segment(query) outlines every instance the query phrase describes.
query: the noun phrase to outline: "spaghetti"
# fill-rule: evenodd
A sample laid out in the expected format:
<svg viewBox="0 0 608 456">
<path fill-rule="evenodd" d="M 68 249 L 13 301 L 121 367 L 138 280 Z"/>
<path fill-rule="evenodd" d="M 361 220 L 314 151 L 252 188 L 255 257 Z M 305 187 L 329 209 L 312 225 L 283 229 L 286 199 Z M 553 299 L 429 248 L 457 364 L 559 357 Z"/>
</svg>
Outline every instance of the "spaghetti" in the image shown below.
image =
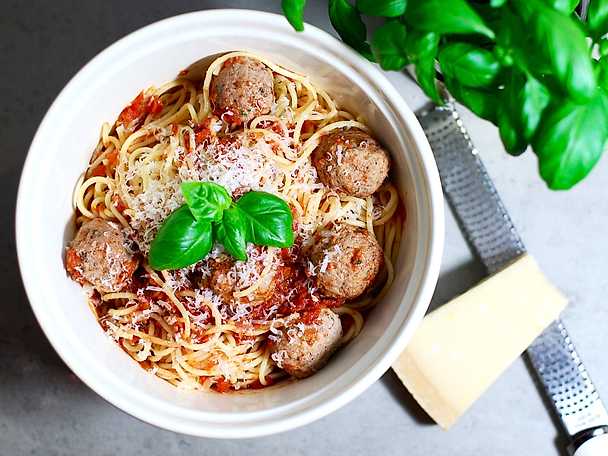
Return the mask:
<svg viewBox="0 0 608 456">
<path fill-rule="evenodd" d="M 77 184 L 74 199 L 78 226 L 96 217 L 119 223 L 127 231 L 142 262 L 129 287 L 109 294 L 90 289 L 90 305 L 102 327 L 130 356 L 155 375 L 181 388 L 220 391 L 263 387 L 274 383 L 285 375 L 270 354 L 269 343 L 281 328 L 311 309 L 332 306 L 344 325 L 343 343 L 355 338 L 362 329 L 365 313 L 379 301 L 393 281 L 393 266 L 399 252 L 404 216 L 395 186 L 387 182 L 373 196 L 361 198 L 339 194 L 321 183 L 309 158 L 323 135 L 342 128 L 368 131 L 368 127 L 352 114 L 341 109 L 326 92 L 312 84 L 308 77 L 285 69 L 261 57 L 246 52 L 232 52 L 212 61 L 200 86 L 182 75 L 158 88 L 152 87 L 139 94 L 121 113 L 114 125 L 105 123 L 88 168 Z M 246 262 L 228 262 L 221 247 L 216 246 L 205 260 L 187 268 L 173 271 L 154 271 L 145 260 L 152 239 L 165 218 L 184 202 L 178 187 L 185 180 L 214 181 L 238 197 L 244 189 L 268 191 L 285 199 L 293 210 L 298 244 L 290 250 L 249 245 Z M 310 284 L 315 271 L 302 254 L 312 244 L 314 232 L 336 223 L 347 224 L 367 230 L 375 236 L 384 252 L 384 267 L 371 290 L 354 302 L 324 300 Z M 259 61 L 272 70 L 275 99 L 270 114 L 260 115 L 240 128 L 213 114 L 210 98 L 210 83 L 227 61 L 244 57 Z M 224 279 L 227 296 L 208 286 L 211 280 Z"/>
</svg>

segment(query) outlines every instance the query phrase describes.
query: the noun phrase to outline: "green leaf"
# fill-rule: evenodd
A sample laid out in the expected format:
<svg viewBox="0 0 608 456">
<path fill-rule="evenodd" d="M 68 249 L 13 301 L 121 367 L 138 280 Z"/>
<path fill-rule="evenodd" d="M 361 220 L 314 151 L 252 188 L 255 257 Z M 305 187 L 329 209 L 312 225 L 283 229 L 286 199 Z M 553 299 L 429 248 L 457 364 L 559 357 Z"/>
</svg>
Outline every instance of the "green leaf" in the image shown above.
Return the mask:
<svg viewBox="0 0 608 456">
<path fill-rule="evenodd" d="M 587 101 L 594 93 L 596 83 L 589 50 L 585 35 L 576 20 L 550 8 L 538 0 L 514 0 L 513 4 L 524 19 L 530 39 L 525 47 L 532 55 L 536 54 L 540 58 L 529 61 L 528 69 L 541 81 L 544 75 L 543 62 L 547 62 L 553 75 L 563 91 L 579 102 Z"/>
<path fill-rule="evenodd" d="M 224 211 L 224 215 L 222 220 L 214 225 L 217 240 L 223 245 L 226 251 L 236 259 L 243 261 L 247 260 L 246 243 L 247 225 L 244 214 L 237 206 Z"/>
<path fill-rule="evenodd" d="M 443 105 L 443 100 L 439 92 L 435 79 L 436 73 L 435 69 L 434 58 L 424 58 L 419 60 L 415 67 L 415 72 L 417 81 L 423 91 L 432 101 L 438 105 Z"/>
<path fill-rule="evenodd" d="M 596 39 L 608 33 L 608 0 L 592 0 L 589 6 L 587 16 L 587 26 L 592 35 Z"/>
<path fill-rule="evenodd" d="M 304 12 L 304 8 L 306 4 L 306 0 L 282 0 L 281 5 L 283 13 L 289 22 L 295 30 L 300 32 L 304 30 L 304 23 L 303 18 Z"/>
<path fill-rule="evenodd" d="M 507 1 L 508 0 L 490 0 L 490 6 L 494 8 L 499 8 L 503 6 Z"/>
<path fill-rule="evenodd" d="M 514 14 L 510 7 L 501 8 L 501 17 L 496 27 L 497 35 L 495 53 L 504 66 L 512 66 L 527 74 L 534 74 L 537 79 L 542 80 L 543 83 L 558 91 L 564 91 L 553 75 L 553 71 L 548 61 L 541 55 L 541 51 L 536 47 L 530 45 L 528 35 L 520 32 L 527 28 L 522 18 Z"/>
<path fill-rule="evenodd" d="M 608 39 L 602 39 L 599 43 L 599 50 L 600 54 L 602 57 L 608 55 Z"/>
<path fill-rule="evenodd" d="M 555 10 L 565 14 L 572 14 L 580 2 L 582 0 L 544 0 L 546 4 Z"/>
<path fill-rule="evenodd" d="M 439 105 L 444 104 L 438 90 L 435 78 L 436 74 L 435 67 L 435 57 L 438 51 L 439 35 L 433 32 L 428 32 L 410 31 L 406 38 L 406 45 L 407 55 L 410 61 L 415 64 L 415 71 L 417 82 L 425 93 L 432 101 Z"/>
<path fill-rule="evenodd" d="M 444 47 L 439 53 L 438 59 L 440 63 L 442 74 L 447 78 L 454 78 L 462 85 L 470 87 L 482 87 L 489 86 L 493 82 L 501 70 L 501 66 L 492 52 L 467 43 L 451 43 Z"/>
<path fill-rule="evenodd" d="M 597 162 L 601 156 L 608 134 L 608 95 L 602 90 L 598 90 L 593 97 L 585 104 L 578 104 L 568 99 L 557 101 L 548 107 L 532 143 L 534 151 L 538 157 L 540 173 L 542 177 L 551 189 L 569 189 L 585 177 Z"/>
<path fill-rule="evenodd" d="M 217 221 L 221 220 L 223 211 L 229 207 L 232 202 L 231 196 L 223 186 L 210 182 L 189 181 L 181 183 L 181 190 L 193 216 L 200 221 Z"/>
<path fill-rule="evenodd" d="M 606 91 L 608 91 L 608 57 L 603 56 L 600 60 L 596 62 L 597 71 L 598 77 L 598 83 L 599 87 L 600 87 Z"/>
<path fill-rule="evenodd" d="M 454 79 L 446 78 L 445 83 L 447 88 L 454 98 L 460 102 L 478 116 L 496 124 L 496 109 L 498 96 L 496 92 L 482 89 L 473 88 L 462 85 Z"/>
<path fill-rule="evenodd" d="M 527 37 L 519 31 L 526 29 L 522 19 L 513 13 L 510 8 L 506 7 L 501 10 L 501 15 L 496 27 L 496 41 L 497 43 L 495 52 L 501 56 L 501 60 L 511 61 L 524 71 L 528 71 L 528 58 L 529 52 L 527 48 Z"/>
<path fill-rule="evenodd" d="M 397 17 L 402 15 L 405 13 L 407 5 L 407 0 L 356 0 L 356 7 L 361 13 L 372 16 L 393 17 Z"/>
<path fill-rule="evenodd" d="M 206 221 L 197 221 L 191 213 L 187 205 L 182 205 L 165 220 L 151 244 L 148 261 L 151 267 L 158 270 L 183 268 L 195 263 L 206 256 L 211 250 L 213 243 L 212 228 L 210 223 Z"/>
<path fill-rule="evenodd" d="M 384 24 L 375 30 L 371 44 L 373 53 L 383 70 L 400 70 L 409 62 L 406 53 L 406 29 L 404 25 L 396 21 L 392 21 Z"/>
<path fill-rule="evenodd" d="M 511 67 L 514 63 L 513 57 L 510 51 L 506 49 L 499 45 L 495 45 L 493 52 L 496 58 L 500 64 L 504 67 Z"/>
<path fill-rule="evenodd" d="M 407 24 L 413 28 L 423 31 L 434 32 L 441 34 L 467 34 L 478 33 L 486 36 L 491 39 L 494 39 L 494 32 L 489 28 L 486 25 L 479 15 L 469 5 L 465 0 L 418 0 L 410 4 L 404 17 Z"/>
<path fill-rule="evenodd" d="M 512 93 L 511 99 L 518 101 L 516 106 L 520 108 L 518 112 L 523 135 L 527 142 L 531 140 L 539 124 L 544 110 L 550 102 L 550 94 L 546 87 L 532 77 L 528 77 L 525 82 L 522 89 L 516 93 Z"/>
<path fill-rule="evenodd" d="M 294 241 L 294 235 L 292 227 L 293 217 L 290 209 L 286 202 L 280 198 L 269 193 L 252 191 L 245 194 L 237 201 L 236 205 L 243 213 L 247 229 L 246 236 L 247 241 L 260 245 L 279 247 L 290 247 Z"/>
<path fill-rule="evenodd" d="M 328 5 L 328 10 L 331 23 L 334 28 L 344 42 L 370 60 L 374 60 L 370 45 L 366 41 L 367 37 L 367 33 L 365 25 L 361 19 L 359 12 L 346 0 L 329 0 Z"/>
<path fill-rule="evenodd" d="M 539 124 L 543 112 L 550 101 L 550 93 L 539 81 L 514 69 L 509 74 L 504 83 L 504 87 L 498 104 L 497 119 L 500 135 L 506 150 L 513 155 L 518 155 L 523 152 L 534 135 Z"/>
<path fill-rule="evenodd" d="M 522 154 L 525 150 L 527 146 L 527 143 L 522 136 L 510 113 L 507 109 L 502 108 L 502 105 L 497 111 L 497 126 L 498 126 L 501 139 L 506 150 L 510 154 L 516 156 Z"/>
<path fill-rule="evenodd" d="M 410 61 L 415 62 L 423 58 L 431 57 L 434 59 L 438 51 L 439 35 L 433 32 L 422 32 L 414 30 L 409 32 L 406 38 L 406 47 L 407 55 Z"/>
</svg>

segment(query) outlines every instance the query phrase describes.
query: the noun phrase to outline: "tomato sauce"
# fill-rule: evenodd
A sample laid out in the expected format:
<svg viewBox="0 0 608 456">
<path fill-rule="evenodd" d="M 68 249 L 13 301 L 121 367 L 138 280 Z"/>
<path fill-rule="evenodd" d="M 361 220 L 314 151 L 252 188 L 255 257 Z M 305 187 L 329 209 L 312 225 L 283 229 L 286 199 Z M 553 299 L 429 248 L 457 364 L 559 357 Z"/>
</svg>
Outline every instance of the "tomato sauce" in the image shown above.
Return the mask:
<svg viewBox="0 0 608 456">
<path fill-rule="evenodd" d="M 156 96 L 152 96 L 145 99 L 143 91 L 142 90 L 132 101 L 128 106 L 123 109 L 118 118 L 117 124 L 122 125 L 127 129 L 134 131 L 140 127 L 147 115 L 157 116 L 163 110 L 163 105 L 160 99 Z"/>
<path fill-rule="evenodd" d="M 281 254 L 284 264 L 277 270 L 274 280 L 276 285 L 271 297 L 264 302 L 254 307 L 249 316 L 250 320 L 266 320 L 273 317 L 277 314 L 284 315 L 299 313 L 301 321 L 306 324 L 314 322 L 323 308 L 330 308 L 339 307 L 344 303 L 343 299 L 325 298 L 313 295 L 313 281 L 306 275 L 306 268 L 299 253 L 299 249 L 297 246 L 291 249 L 282 249 Z"/>
<path fill-rule="evenodd" d="M 91 176 L 97 177 L 101 177 L 106 176 L 106 166 L 102 163 L 99 164 L 99 165 L 94 168 L 91 172 Z"/>
<path fill-rule="evenodd" d="M 197 146 L 207 142 L 212 138 L 213 132 L 210 127 L 213 119 L 212 117 L 207 117 L 203 122 L 198 124 L 193 128 L 195 135 L 195 142 Z"/>
<path fill-rule="evenodd" d="M 215 384 L 211 387 L 214 390 L 219 393 L 225 393 L 229 391 L 234 389 L 231 383 L 223 378 L 224 377 L 218 377 Z"/>
<path fill-rule="evenodd" d="M 72 279 L 82 284 L 84 280 L 81 274 L 78 270 L 81 263 L 81 259 L 76 251 L 72 248 L 68 248 L 66 252 L 66 268 L 68 272 Z"/>
</svg>

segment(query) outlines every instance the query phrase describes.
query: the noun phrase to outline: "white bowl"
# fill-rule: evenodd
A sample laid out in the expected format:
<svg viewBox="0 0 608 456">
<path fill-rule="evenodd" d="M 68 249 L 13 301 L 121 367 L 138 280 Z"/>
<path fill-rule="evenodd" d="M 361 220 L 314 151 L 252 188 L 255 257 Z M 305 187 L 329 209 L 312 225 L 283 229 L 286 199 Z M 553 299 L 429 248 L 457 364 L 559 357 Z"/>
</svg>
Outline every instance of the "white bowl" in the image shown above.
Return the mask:
<svg viewBox="0 0 608 456">
<path fill-rule="evenodd" d="M 167 19 L 144 28 L 115 43 L 92 60 L 69 82 L 46 114 L 31 145 L 21 179 L 17 203 L 16 230 L 20 269 L 30 302 L 43 331 L 64 361 L 88 386 L 117 407 L 145 421 L 170 430 L 200 436 L 231 438 L 260 436 L 294 428 L 324 416 L 358 396 L 387 370 L 407 343 L 426 310 L 436 284 L 443 245 L 444 219 L 441 187 L 432 152 L 417 119 L 396 90 L 375 66 L 323 31 L 307 24 L 305 33 L 295 33 L 282 16 L 245 10 L 217 10 L 188 14 Z M 72 195 L 76 181 L 87 164 L 98 137 L 101 123 L 115 119 L 120 111 L 141 89 L 170 80 L 181 70 L 203 56 L 231 50 L 251 50 L 266 55 L 286 67 L 304 72 L 351 110 L 362 113 L 375 134 L 392 152 L 393 172 L 407 209 L 407 225 L 392 289 L 371 314 L 361 334 L 335 356 L 324 369 L 307 379 L 259 391 L 234 394 L 218 394 L 180 391 L 142 369 L 102 332 L 86 303 L 81 288 L 66 276 L 63 263 L 64 247 L 73 234 Z"/>
</svg>

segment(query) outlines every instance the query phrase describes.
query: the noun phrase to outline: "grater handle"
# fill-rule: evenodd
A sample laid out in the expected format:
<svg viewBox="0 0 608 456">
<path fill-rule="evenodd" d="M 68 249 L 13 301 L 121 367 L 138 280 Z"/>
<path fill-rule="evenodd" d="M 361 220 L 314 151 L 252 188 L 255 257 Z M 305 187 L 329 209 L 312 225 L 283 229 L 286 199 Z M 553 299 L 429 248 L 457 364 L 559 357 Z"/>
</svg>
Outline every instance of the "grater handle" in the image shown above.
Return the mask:
<svg viewBox="0 0 608 456">
<path fill-rule="evenodd" d="M 582 432 L 575 437 L 573 442 L 569 449 L 572 456 L 604 456 L 608 455 L 608 426 L 605 426 Z"/>
</svg>

